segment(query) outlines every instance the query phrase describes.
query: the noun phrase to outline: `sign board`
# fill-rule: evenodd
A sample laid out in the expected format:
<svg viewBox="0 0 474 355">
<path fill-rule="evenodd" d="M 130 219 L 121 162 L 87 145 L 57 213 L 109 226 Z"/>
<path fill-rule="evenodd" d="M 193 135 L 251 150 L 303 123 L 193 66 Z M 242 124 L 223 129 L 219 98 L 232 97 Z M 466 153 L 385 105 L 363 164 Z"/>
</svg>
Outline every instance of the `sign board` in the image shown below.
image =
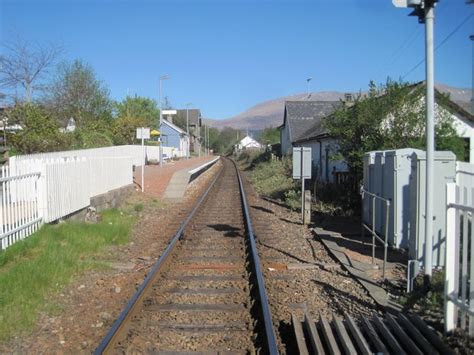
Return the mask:
<svg viewBox="0 0 474 355">
<path fill-rule="evenodd" d="M 293 147 L 293 179 L 311 179 L 312 173 L 312 166 L 311 147 Z"/>
<path fill-rule="evenodd" d="M 162 114 L 165 115 L 175 115 L 177 114 L 177 110 L 163 110 Z"/>
<path fill-rule="evenodd" d="M 422 2 L 421 0 L 392 0 L 392 3 L 395 7 L 400 8 L 404 8 L 421 6 Z"/>
<path fill-rule="evenodd" d="M 136 129 L 136 138 L 139 139 L 150 139 L 150 128 L 141 127 Z"/>
</svg>

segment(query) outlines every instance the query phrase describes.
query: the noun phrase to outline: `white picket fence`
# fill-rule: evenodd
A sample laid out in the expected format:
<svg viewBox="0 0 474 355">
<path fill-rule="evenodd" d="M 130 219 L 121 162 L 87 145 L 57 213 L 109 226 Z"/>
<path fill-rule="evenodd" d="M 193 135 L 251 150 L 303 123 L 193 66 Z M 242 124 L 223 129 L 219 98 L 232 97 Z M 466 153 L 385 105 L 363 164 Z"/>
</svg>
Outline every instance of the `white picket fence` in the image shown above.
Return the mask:
<svg viewBox="0 0 474 355">
<path fill-rule="evenodd" d="M 142 165 L 143 157 L 143 153 L 142 146 L 138 145 L 124 145 L 120 146 L 116 146 L 88 149 L 54 152 L 15 156 L 10 159 L 9 165 L 11 166 L 21 165 L 23 161 L 41 160 L 59 158 L 107 158 L 105 157 L 114 158 L 127 156 L 132 158 L 132 164 L 136 166 Z M 145 152 L 147 160 L 153 160 L 159 162 L 159 146 L 145 146 Z M 185 156 L 186 152 L 170 147 L 163 147 L 163 155 L 169 158 L 177 158 Z"/>
<path fill-rule="evenodd" d="M 100 148 L 46 153 L 17 156 L 10 158 L 9 166 L 1 168 L 0 187 L 0 251 L 35 232 L 42 223 L 52 222 L 89 206 L 90 198 L 133 183 L 133 166 L 139 166 L 143 164 L 143 147 L 135 145 L 127 145 Z M 159 161 L 159 146 L 145 146 L 147 159 Z M 186 153 L 169 147 L 163 147 L 163 154 L 167 157 L 182 157 Z"/>
<path fill-rule="evenodd" d="M 0 180 L 0 192 L 1 196 L 0 205 L 0 250 L 4 250 L 9 246 L 35 232 L 38 228 L 42 219 L 39 213 L 38 198 L 38 184 L 40 173 L 36 172 L 25 174 L 11 176 L 9 166 L 3 166 L 0 171 L 1 175 Z"/>
<path fill-rule="evenodd" d="M 474 194 L 474 164 L 457 162 L 456 183 L 447 183 L 447 204 L 446 227 L 447 232 L 445 280 L 445 329 L 448 333 L 458 327 L 469 330 L 469 335 L 474 337 L 474 245 L 473 232 Z"/>
</svg>

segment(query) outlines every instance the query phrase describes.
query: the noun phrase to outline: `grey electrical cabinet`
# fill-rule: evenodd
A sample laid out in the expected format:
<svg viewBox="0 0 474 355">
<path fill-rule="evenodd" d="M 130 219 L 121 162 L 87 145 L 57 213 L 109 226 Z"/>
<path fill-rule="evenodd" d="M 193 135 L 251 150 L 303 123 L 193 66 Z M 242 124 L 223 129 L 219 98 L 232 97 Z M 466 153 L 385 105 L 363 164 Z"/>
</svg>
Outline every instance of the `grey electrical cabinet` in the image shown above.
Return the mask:
<svg viewBox="0 0 474 355">
<path fill-rule="evenodd" d="M 441 151 L 437 151 L 434 155 L 434 194 L 433 199 L 434 203 L 433 210 L 433 254 L 432 258 L 433 266 L 443 266 L 445 257 L 446 219 L 446 183 L 451 182 L 455 182 L 456 172 L 456 157 L 453 152 Z M 411 158 L 410 193 L 410 216 L 409 258 L 423 262 L 424 256 L 425 234 L 425 223 L 426 207 L 425 202 L 426 160 L 426 152 L 415 152 Z"/>
<path fill-rule="evenodd" d="M 373 188 L 374 182 L 374 171 L 375 155 L 378 151 L 371 151 L 364 154 L 363 161 L 363 187 L 366 191 L 373 192 L 374 186 Z M 372 222 L 372 205 L 371 198 L 366 195 L 363 201 L 363 222 L 371 226 Z"/>
<path fill-rule="evenodd" d="M 382 196 L 390 201 L 388 236 L 387 240 L 389 245 L 395 248 L 401 248 L 408 249 L 409 244 L 410 218 L 410 186 L 411 160 L 413 153 L 423 153 L 423 150 L 408 148 L 395 150 L 386 151 L 383 173 L 383 191 Z M 382 226 L 384 232 L 385 230 L 385 214 L 386 212 L 384 204 L 383 209 L 383 215 Z"/>
<path fill-rule="evenodd" d="M 385 160 L 385 151 L 380 151 L 375 153 L 374 166 L 373 183 L 372 188 L 374 189 L 370 192 L 382 197 L 384 181 L 383 180 L 383 175 Z M 383 221 L 385 218 L 385 203 L 379 199 L 375 199 L 375 231 L 380 235 L 384 234 L 385 230 L 383 228 Z"/>
</svg>

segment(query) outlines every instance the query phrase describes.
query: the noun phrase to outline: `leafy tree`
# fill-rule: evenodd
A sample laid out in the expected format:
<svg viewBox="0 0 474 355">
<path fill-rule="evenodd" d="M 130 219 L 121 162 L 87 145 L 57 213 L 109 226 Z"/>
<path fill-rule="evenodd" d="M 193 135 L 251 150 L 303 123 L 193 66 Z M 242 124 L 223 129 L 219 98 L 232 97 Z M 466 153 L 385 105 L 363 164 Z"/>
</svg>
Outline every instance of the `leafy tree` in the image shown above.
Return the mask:
<svg viewBox="0 0 474 355">
<path fill-rule="evenodd" d="M 232 152 L 233 147 L 238 141 L 238 133 L 239 131 L 233 128 L 229 127 L 225 127 L 220 131 L 215 128 L 210 128 L 209 132 L 209 136 L 210 140 L 209 139 L 211 149 L 218 153 L 224 154 Z"/>
<path fill-rule="evenodd" d="M 56 120 L 52 119 L 48 111 L 38 105 L 30 104 L 18 104 L 8 112 L 9 122 L 21 125 L 23 129 L 12 136 L 12 144 L 16 151 L 25 154 L 64 150 L 71 142 L 71 137 L 67 134 L 61 133 Z"/>
<path fill-rule="evenodd" d="M 156 127 L 159 116 L 159 110 L 155 101 L 145 97 L 135 96 L 133 97 L 127 96 L 122 102 L 116 103 L 115 107 L 117 119 L 115 121 L 113 126 L 114 140 L 116 144 L 131 144 L 135 141 L 136 129 L 138 127 Z"/>
<path fill-rule="evenodd" d="M 268 127 L 263 130 L 260 136 L 259 141 L 264 144 L 272 144 L 279 143 L 280 141 L 280 133 L 278 129 L 279 128 Z"/>
<path fill-rule="evenodd" d="M 63 63 L 59 65 L 56 77 L 50 87 L 50 92 L 45 101 L 55 114 L 59 121 L 64 124 L 70 117 L 74 118 L 78 128 L 87 128 L 90 130 L 105 132 L 109 129 L 112 117 L 112 102 L 109 97 L 109 91 L 102 82 L 98 80 L 91 66 L 79 60 L 69 63 Z"/>
<path fill-rule="evenodd" d="M 423 97 L 424 90 L 423 86 L 411 86 L 405 83 L 388 80 L 386 84 L 378 87 L 371 81 L 369 85 L 369 93 L 365 96 L 359 95 L 352 106 L 341 105 L 324 123 L 331 135 L 338 137 L 338 153 L 333 157 L 345 159 L 354 176 L 359 180 L 362 175 L 362 159 L 365 152 L 376 150 L 396 149 L 409 147 L 423 149 L 425 148 L 425 107 Z M 463 158 L 463 144 L 456 134 L 450 114 L 444 110 L 437 110 L 435 119 L 436 149 L 451 149 L 459 158 Z"/>
</svg>

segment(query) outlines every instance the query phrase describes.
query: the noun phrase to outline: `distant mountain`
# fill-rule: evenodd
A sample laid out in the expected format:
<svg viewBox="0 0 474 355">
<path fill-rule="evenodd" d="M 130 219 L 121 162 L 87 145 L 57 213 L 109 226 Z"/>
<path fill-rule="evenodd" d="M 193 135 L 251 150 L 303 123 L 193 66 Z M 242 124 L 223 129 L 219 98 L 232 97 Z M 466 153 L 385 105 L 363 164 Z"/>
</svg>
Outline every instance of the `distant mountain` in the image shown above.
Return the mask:
<svg viewBox="0 0 474 355">
<path fill-rule="evenodd" d="M 219 120 L 211 119 L 205 119 L 205 124 L 209 123 L 213 127 L 220 129 L 227 127 L 231 127 L 236 129 L 258 131 L 268 127 L 276 127 L 282 124 L 284 105 L 285 101 L 307 100 L 307 94 L 297 94 L 290 96 L 282 97 L 260 103 L 254 106 L 240 114 L 231 118 Z M 436 84 L 436 88 L 442 92 L 449 93 L 452 100 L 456 102 L 466 110 L 470 111 L 471 90 L 452 87 L 444 84 Z M 312 92 L 309 100 L 316 101 L 332 101 L 336 102 L 343 98 L 346 93 L 333 91 Z M 355 96 L 357 93 L 353 93 Z"/>
</svg>

